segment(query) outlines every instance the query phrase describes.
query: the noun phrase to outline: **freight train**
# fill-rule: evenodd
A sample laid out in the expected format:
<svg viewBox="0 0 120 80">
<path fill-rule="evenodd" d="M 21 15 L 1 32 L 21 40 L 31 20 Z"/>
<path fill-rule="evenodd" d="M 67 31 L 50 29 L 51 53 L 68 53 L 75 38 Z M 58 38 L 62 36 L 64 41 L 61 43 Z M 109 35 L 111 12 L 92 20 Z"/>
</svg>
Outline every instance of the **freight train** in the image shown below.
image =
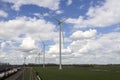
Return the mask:
<svg viewBox="0 0 120 80">
<path fill-rule="evenodd" d="M 21 67 L 3 67 L 1 68 L 0 69 L 0 80 L 4 79 L 15 73 L 21 69 Z"/>
</svg>

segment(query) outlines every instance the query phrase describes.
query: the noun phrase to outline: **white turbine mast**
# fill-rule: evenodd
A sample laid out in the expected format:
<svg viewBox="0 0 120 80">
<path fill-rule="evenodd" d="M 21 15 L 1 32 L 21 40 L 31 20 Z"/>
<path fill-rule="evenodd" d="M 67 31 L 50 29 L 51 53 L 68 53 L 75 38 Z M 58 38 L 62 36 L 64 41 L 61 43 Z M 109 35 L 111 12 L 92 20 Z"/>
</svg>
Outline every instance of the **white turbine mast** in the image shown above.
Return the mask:
<svg viewBox="0 0 120 80">
<path fill-rule="evenodd" d="M 45 68 L 45 53 L 46 45 L 42 40 L 43 48 L 43 68 Z"/>
<path fill-rule="evenodd" d="M 24 66 L 26 63 L 26 57 L 24 57 Z"/>
<path fill-rule="evenodd" d="M 37 54 L 35 57 L 35 64 L 37 64 Z"/>
<path fill-rule="evenodd" d="M 42 52 L 38 52 L 38 63 L 40 66 L 40 53 Z"/>
<path fill-rule="evenodd" d="M 43 48 L 43 68 L 45 68 L 45 56 L 46 52 L 45 54 L 46 46 L 46 45 L 44 41 L 42 41 L 39 37 L 41 44 L 42 42 Z"/>
<path fill-rule="evenodd" d="M 59 69 L 62 69 L 62 48 L 61 44 L 62 42 L 61 38 L 63 34 L 62 29 L 62 23 L 66 21 L 68 19 L 66 18 L 62 20 L 57 19 L 56 17 L 50 14 L 49 14 L 52 18 L 58 22 L 59 28 Z M 64 37 L 63 40 L 64 42 Z M 62 34 L 61 35 L 61 33 L 62 33 Z"/>
</svg>

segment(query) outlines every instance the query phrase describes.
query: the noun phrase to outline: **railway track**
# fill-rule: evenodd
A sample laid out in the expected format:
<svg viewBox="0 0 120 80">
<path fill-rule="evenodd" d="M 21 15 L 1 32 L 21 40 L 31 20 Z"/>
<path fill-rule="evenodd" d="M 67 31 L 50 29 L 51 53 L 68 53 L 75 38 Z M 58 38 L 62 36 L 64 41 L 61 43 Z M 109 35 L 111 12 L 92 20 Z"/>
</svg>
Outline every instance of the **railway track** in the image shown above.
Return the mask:
<svg viewBox="0 0 120 80">
<path fill-rule="evenodd" d="M 24 80 L 24 69 L 21 70 L 7 78 L 4 80 Z"/>
</svg>

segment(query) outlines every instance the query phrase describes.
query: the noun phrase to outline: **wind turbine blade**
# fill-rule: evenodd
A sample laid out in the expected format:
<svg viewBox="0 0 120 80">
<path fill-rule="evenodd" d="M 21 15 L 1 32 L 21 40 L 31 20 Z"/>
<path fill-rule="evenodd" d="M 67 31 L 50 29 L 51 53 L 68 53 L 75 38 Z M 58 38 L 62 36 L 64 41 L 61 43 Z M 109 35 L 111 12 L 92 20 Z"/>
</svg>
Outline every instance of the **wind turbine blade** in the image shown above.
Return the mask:
<svg viewBox="0 0 120 80">
<path fill-rule="evenodd" d="M 47 13 L 51 16 L 50 17 L 54 19 L 58 22 L 60 22 L 60 20 L 59 20 L 54 16 L 49 13 Z"/>
<path fill-rule="evenodd" d="M 66 18 L 62 20 L 61 23 L 65 22 L 68 18 Z"/>
<path fill-rule="evenodd" d="M 40 39 L 40 35 L 39 37 L 40 41 L 41 42 L 43 46 L 41 47 L 44 48 L 42 47 L 46 45 L 45 42 Z"/>
<path fill-rule="evenodd" d="M 59 31 L 59 24 L 56 28 L 56 31 Z"/>
</svg>

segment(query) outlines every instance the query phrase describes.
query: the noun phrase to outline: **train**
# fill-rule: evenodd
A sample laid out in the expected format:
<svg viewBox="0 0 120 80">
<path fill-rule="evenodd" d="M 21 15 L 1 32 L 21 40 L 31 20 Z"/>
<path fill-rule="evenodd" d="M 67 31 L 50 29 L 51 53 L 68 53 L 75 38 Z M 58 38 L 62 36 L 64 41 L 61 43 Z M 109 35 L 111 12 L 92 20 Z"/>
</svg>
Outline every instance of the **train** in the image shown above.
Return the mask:
<svg viewBox="0 0 120 80">
<path fill-rule="evenodd" d="M 4 79 L 17 72 L 22 68 L 20 67 L 2 67 L 4 68 L 0 68 L 0 80 Z"/>
</svg>

